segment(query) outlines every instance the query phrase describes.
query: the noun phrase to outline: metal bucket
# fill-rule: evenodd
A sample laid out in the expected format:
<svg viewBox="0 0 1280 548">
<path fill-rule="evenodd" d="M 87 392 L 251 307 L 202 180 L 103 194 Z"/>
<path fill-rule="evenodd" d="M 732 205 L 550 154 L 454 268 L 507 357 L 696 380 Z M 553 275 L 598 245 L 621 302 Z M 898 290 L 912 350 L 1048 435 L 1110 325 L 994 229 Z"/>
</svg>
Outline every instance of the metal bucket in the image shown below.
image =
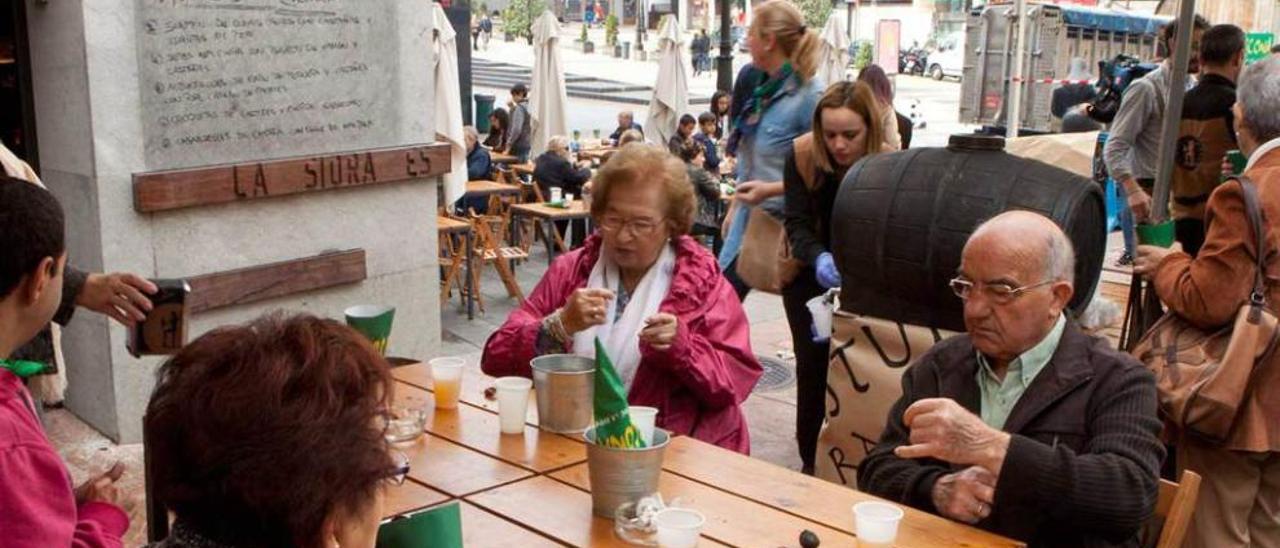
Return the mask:
<svg viewBox="0 0 1280 548">
<path fill-rule="evenodd" d="M 587 446 L 587 458 L 592 500 L 593 514 L 614 520 L 618 506 L 657 493 L 665 450 L 671 435 L 663 429 L 655 428 L 653 442 L 649 447 L 633 449 L 613 448 L 596 444 L 594 426 L 583 433 Z"/>
<path fill-rule="evenodd" d="M 540 428 L 559 433 L 579 433 L 590 427 L 593 421 L 593 406 L 595 365 L 593 360 L 581 356 L 564 354 L 553 354 L 534 358 L 531 363 Z"/>
</svg>

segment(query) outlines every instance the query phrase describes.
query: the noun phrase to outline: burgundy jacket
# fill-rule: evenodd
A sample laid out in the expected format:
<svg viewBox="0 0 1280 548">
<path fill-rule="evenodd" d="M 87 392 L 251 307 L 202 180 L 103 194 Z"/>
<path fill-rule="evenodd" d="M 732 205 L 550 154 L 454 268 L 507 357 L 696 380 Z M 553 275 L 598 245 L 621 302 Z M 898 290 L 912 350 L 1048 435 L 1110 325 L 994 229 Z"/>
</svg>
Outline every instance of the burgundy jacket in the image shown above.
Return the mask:
<svg viewBox="0 0 1280 548">
<path fill-rule="evenodd" d="M 0 368 L 0 546 L 15 548 L 74 547 L 78 548 L 123 546 L 121 538 L 128 529 L 129 521 L 127 514 L 116 506 L 99 502 L 76 503 L 72 487 L 71 478 L 56 450 L 51 446 L 34 413 L 31 399 L 18 377 Z"/>
<path fill-rule="evenodd" d="M 641 358 L 628 398 L 631 404 L 656 407 L 659 411 L 657 424 L 664 429 L 749 455 L 750 448 L 748 429 L 741 407 L 763 371 L 751 348 L 748 322 L 736 294 L 720 272 L 714 257 L 691 237 L 681 235 L 673 240 L 677 256 L 671 286 L 659 309 L 678 317 L 678 332 L 672 348 L 662 352 L 642 343 Z M 542 319 L 564 305 L 572 292 L 585 286 L 600 253 L 601 239 L 592 235 L 583 247 L 557 258 L 528 298 L 487 341 L 481 364 L 484 373 L 495 376 L 531 376 L 530 362 L 535 356 L 536 340 Z"/>
</svg>

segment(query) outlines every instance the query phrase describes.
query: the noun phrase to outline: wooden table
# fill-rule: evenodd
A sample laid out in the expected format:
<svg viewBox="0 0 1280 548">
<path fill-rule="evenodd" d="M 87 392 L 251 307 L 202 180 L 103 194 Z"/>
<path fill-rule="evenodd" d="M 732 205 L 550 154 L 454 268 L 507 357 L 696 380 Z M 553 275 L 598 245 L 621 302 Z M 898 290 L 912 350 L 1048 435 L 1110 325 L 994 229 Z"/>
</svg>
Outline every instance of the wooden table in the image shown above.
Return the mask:
<svg viewBox="0 0 1280 548">
<path fill-rule="evenodd" d="M 585 148 L 578 151 L 578 157 L 582 159 L 589 159 L 598 162 L 604 162 L 619 149 L 615 147 L 599 147 L 595 148 Z"/>
<path fill-rule="evenodd" d="M 453 235 L 462 235 L 464 239 L 466 273 L 466 280 L 464 284 L 467 289 L 464 296 L 469 320 L 474 318 L 475 292 L 476 288 L 472 274 L 474 266 L 473 260 L 474 256 L 474 247 L 473 234 L 469 223 L 443 215 L 438 215 L 437 222 L 438 232 Z"/>
<path fill-rule="evenodd" d="M 548 252 L 548 265 L 553 261 L 556 255 L 556 231 L 554 221 L 565 221 L 590 218 L 590 212 L 582 200 L 575 200 L 563 208 L 552 207 L 542 203 L 516 204 L 511 207 L 513 218 L 523 216 L 531 218 L 535 223 L 543 229 L 543 236 Z"/>
<path fill-rule="evenodd" d="M 519 176 L 532 176 L 536 166 L 533 162 L 518 163 L 514 163 L 510 165 L 511 168 L 514 173 Z"/>
<path fill-rule="evenodd" d="M 504 164 L 513 164 L 519 161 L 517 157 L 509 154 L 490 151 L 490 158 L 493 163 Z"/>
<path fill-rule="evenodd" d="M 523 191 L 519 186 L 488 180 L 472 180 L 467 182 L 466 187 L 465 195 L 470 196 L 511 195 L 520 195 Z"/>
<path fill-rule="evenodd" d="M 395 368 L 397 403 L 425 404 L 431 410 L 425 437 L 402 449 L 410 459 L 411 469 L 406 484 L 393 489 L 387 500 L 388 515 L 435 506 L 448 501 L 460 501 L 466 546 L 627 546 L 614 534 L 612 520 L 593 516 L 584 444 L 580 437 L 540 431 L 531 424 L 520 437 L 499 434 L 495 404 L 483 396 L 492 380 L 470 367 L 465 371 L 459 406 L 456 410 L 434 410 L 429 367 L 419 363 Z M 852 505 L 875 497 L 679 435 L 666 448 L 659 490 L 666 500 L 677 497 L 706 516 L 700 546 L 797 546 L 799 533 L 808 528 L 820 536 L 824 546 L 854 546 Z M 1017 542 L 907 507 L 895 547 L 1022 546 Z"/>
</svg>

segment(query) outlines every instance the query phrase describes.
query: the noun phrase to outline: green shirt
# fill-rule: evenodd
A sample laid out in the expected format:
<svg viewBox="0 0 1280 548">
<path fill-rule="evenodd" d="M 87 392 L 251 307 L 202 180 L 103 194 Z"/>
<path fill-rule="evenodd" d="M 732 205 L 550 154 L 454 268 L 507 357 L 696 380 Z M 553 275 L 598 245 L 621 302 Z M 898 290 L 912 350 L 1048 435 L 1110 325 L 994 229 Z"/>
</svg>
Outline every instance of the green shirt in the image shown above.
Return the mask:
<svg viewBox="0 0 1280 548">
<path fill-rule="evenodd" d="M 1058 346 L 1065 327 L 1065 316 L 1060 316 L 1051 331 L 1037 344 L 1020 355 L 1010 363 L 1003 381 L 999 379 L 991 368 L 987 358 L 980 352 L 976 353 L 979 366 L 976 377 L 981 396 L 981 420 L 992 428 L 1002 429 L 1009 415 L 1026 389 L 1040 372 L 1050 361 Z"/>
</svg>

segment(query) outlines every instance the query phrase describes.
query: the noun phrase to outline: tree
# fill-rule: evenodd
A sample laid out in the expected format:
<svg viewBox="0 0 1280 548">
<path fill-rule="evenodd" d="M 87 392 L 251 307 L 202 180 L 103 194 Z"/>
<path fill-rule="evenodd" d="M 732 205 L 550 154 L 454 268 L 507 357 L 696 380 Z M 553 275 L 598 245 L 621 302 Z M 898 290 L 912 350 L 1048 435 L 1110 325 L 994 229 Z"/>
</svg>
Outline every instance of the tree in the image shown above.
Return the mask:
<svg viewBox="0 0 1280 548">
<path fill-rule="evenodd" d="M 832 0 L 793 0 L 804 16 L 806 26 L 816 32 L 820 32 L 826 23 L 828 18 L 832 11 Z"/>
<path fill-rule="evenodd" d="M 617 44 L 618 36 L 618 17 L 614 14 L 610 14 L 606 17 L 605 24 L 605 42 L 607 46 L 612 47 Z"/>
<path fill-rule="evenodd" d="M 529 37 L 532 21 L 541 15 L 547 8 L 546 0 L 513 0 L 502 13 L 503 17 L 502 27 L 504 32 L 514 36 Z"/>
</svg>

